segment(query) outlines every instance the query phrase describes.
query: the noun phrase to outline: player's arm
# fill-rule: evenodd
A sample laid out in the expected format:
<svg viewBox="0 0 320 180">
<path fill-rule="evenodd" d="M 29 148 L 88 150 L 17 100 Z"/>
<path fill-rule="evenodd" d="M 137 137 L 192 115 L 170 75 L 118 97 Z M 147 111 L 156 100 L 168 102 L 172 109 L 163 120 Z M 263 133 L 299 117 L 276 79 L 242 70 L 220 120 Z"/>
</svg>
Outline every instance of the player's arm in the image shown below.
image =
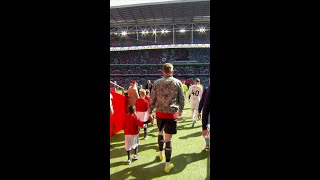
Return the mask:
<svg viewBox="0 0 320 180">
<path fill-rule="evenodd" d="M 156 88 L 156 84 L 155 83 L 152 87 L 152 92 L 150 98 L 149 107 L 148 111 L 149 115 L 151 115 L 153 110 L 154 110 L 156 102 L 156 90 L 155 92 Z"/>
<path fill-rule="evenodd" d="M 139 94 L 137 89 L 135 89 L 136 96 L 137 100 L 139 98 Z"/>
<path fill-rule="evenodd" d="M 184 108 L 185 102 L 184 103 L 185 99 L 183 88 L 181 83 L 179 83 L 178 93 L 178 97 L 177 100 L 178 98 L 179 110 L 179 116 L 181 116 Z"/>
<path fill-rule="evenodd" d="M 209 86 L 206 92 L 206 94 L 204 94 L 205 98 L 203 108 L 202 117 L 203 115 L 204 124 L 207 125 L 208 121 L 208 116 L 210 112 L 210 106 L 209 108 L 210 104 L 210 86 Z"/>
<path fill-rule="evenodd" d="M 113 107 L 114 106 L 110 105 L 110 115 L 113 115 L 114 113 Z"/>
<path fill-rule="evenodd" d="M 113 97 L 111 93 L 110 94 L 110 115 L 113 115 L 114 113 L 114 111 L 112 101 Z"/>
<path fill-rule="evenodd" d="M 200 87 L 199 96 L 202 97 L 203 91 L 202 87 L 201 89 Z"/>
<path fill-rule="evenodd" d="M 192 91 L 190 90 L 192 89 L 191 86 L 188 90 L 187 96 L 188 95 L 189 96 L 190 95 Z"/>
<path fill-rule="evenodd" d="M 201 99 L 199 103 L 198 113 L 200 114 L 202 110 L 205 98 L 205 96 L 207 89 L 205 89 L 201 96 Z"/>
<path fill-rule="evenodd" d="M 141 120 L 137 118 L 136 121 L 136 125 L 140 127 L 143 127 L 144 123 L 145 125 L 144 121 Z"/>
<path fill-rule="evenodd" d="M 149 109 L 149 105 L 148 100 L 145 104 L 145 108 L 147 112 Z"/>
</svg>

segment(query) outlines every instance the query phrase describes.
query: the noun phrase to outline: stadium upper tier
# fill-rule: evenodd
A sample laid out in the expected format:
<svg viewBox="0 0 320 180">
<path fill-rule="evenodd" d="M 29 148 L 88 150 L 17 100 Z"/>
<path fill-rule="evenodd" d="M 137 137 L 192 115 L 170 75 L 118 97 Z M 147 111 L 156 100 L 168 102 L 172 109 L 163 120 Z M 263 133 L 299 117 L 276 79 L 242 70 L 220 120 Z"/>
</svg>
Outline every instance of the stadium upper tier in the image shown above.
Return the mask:
<svg viewBox="0 0 320 180">
<path fill-rule="evenodd" d="M 121 0 L 111 1 L 112 4 L 110 8 L 110 14 L 107 15 L 110 17 L 110 28 L 118 27 L 139 26 L 157 25 L 180 24 L 203 23 L 210 23 L 210 0 L 169 0 L 161 2 L 157 0 L 147 3 L 138 3 L 139 0 L 129 3 L 121 2 Z"/>
<path fill-rule="evenodd" d="M 158 0 L 145 2 L 147 1 L 137 0 L 139 1 L 115 1 L 111 3 L 113 4 L 110 8 L 110 46 L 113 47 L 134 46 L 157 45 L 180 44 L 210 44 L 210 0 L 172 0 L 162 1 Z"/>
<path fill-rule="evenodd" d="M 181 33 L 180 31 L 182 30 L 176 30 L 175 35 L 171 32 L 164 33 L 160 32 L 156 36 L 153 32 L 149 33 L 150 31 L 148 33 L 137 35 L 139 33 L 133 33 L 124 35 L 116 33 L 114 33 L 110 34 L 110 47 L 135 46 L 157 45 L 180 44 L 210 44 L 210 33 L 208 29 L 204 32 L 197 31 L 193 32 L 190 31 L 192 30 L 186 30 L 184 29 Z"/>
<path fill-rule="evenodd" d="M 210 63 L 210 49 L 208 48 L 203 48 L 199 49 L 166 49 L 150 50 L 130 51 L 110 52 L 110 64 L 158 64 L 178 62 L 180 61 L 182 62 L 186 62 L 191 61 L 201 63 Z"/>
</svg>

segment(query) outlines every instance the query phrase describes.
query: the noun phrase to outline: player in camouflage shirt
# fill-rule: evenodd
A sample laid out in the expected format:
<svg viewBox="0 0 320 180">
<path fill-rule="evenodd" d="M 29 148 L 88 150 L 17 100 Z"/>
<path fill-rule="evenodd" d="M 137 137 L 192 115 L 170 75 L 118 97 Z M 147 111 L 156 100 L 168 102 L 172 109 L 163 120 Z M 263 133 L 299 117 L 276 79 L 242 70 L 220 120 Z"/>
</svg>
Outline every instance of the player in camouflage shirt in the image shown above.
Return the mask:
<svg viewBox="0 0 320 180">
<path fill-rule="evenodd" d="M 158 142 L 160 154 L 159 157 L 161 161 L 163 158 L 162 152 L 163 150 L 164 140 L 166 145 L 165 150 L 165 155 L 166 159 L 164 172 L 169 172 L 173 167 L 173 163 L 170 164 L 171 154 L 172 150 L 171 141 L 172 134 L 177 134 L 177 118 L 182 115 L 185 99 L 181 81 L 173 77 L 173 65 L 169 63 L 165 63 L 162 71 L 164 76 L 162 78 L 155 81 L 152 88 L 152 93 L 150 99 L 150 106 L 148 111 L 149 115 L 151 114 L 154 109 L 156 109 L 156 114 L 158 130 Z M 163 129 L 165 133 L 165 138 L 163 138 Z"/>
</svg>

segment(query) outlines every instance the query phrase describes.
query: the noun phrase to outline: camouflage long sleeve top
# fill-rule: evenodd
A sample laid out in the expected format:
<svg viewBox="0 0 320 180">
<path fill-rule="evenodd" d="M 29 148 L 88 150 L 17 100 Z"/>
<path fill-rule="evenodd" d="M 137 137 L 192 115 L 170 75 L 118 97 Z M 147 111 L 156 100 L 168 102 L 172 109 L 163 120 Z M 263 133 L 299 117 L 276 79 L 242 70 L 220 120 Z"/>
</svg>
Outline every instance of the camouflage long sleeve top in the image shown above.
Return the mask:
<svg viewBox="0 0 320 180">
<path fill-rule="evenodd" d="M 184 93 L 183 89 L 182 84 L 179 80 L 171 76 L 165 76 L 155 81 L 152 88 L 152 92 L 150 99 L 150 104 L 148 112 L 151 114 L 154 109 L 156 108 L 156 115 L 158 118 L 169 119 L 176 119 L 178 116 L 178 112 L 183 110 L 185 101 Z"/>
</svg>

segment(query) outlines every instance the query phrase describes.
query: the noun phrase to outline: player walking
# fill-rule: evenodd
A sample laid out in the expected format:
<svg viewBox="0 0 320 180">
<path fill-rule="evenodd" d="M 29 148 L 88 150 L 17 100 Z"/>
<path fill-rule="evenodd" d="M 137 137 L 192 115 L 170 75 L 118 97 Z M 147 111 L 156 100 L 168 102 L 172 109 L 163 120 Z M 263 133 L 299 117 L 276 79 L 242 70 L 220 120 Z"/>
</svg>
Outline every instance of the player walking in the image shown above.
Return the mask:
<svg viewBox="0 0 320 180">
<path fill-rule="evenodd" d="M 196 122 L 196 117 L 198 117 L 198 110 L 199 104 L 203 91 L 203 89 L 199 86 L 200 80 L 201 79 L 197 78 L 196 77 L 195 82 L 192 86 L 189 87 L 188 95 L 190 95 L 190 99 L 189 100 L 191 108 L 191 111 L 192 123 L 193 121 L 192 126 L 193 128 Z"/>
</svg>

